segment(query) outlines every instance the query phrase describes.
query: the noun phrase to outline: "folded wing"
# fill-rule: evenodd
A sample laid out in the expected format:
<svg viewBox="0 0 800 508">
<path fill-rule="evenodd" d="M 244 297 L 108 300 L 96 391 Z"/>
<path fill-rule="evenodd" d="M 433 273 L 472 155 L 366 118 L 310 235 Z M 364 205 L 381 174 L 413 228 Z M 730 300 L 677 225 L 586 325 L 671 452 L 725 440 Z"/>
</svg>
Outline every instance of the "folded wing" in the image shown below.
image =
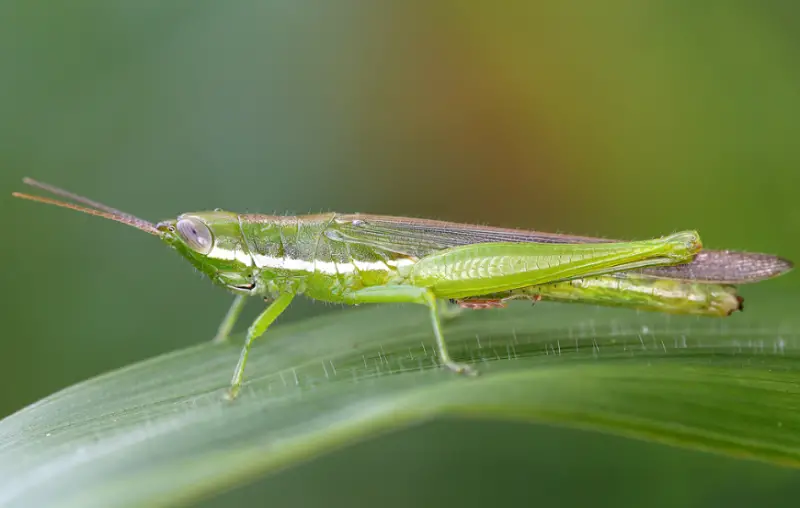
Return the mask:
<svg viewBox="0 0 800 508">
<path fill-rule="evenodd" d="M 524 242 L 570 244 L 602 243 L 613 242 L 617 240 L 483 226 L 462 224 L 431 220 L 361 214 L 337 215 L 326 234 L 330 239 L 366 245 L 397 253 L 420 258 L 439 250 L 462 245 L 492 242 Z M 732 284 L 751 283 L 775 277 L 792 270 L 793 265 L 790 261 L 773 255 L 725 250 L 702 250 L 691 263 L 669 266 L 645 268 L 635 272 L 663 278 L 702 282 Z"/>
</svg>

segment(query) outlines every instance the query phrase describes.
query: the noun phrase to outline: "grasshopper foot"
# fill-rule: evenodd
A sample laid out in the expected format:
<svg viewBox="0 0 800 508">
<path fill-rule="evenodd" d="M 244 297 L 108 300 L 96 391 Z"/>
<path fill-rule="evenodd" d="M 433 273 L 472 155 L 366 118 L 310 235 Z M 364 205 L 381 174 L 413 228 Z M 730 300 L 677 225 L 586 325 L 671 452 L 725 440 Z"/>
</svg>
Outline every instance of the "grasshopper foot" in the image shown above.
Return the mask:
<svg viewBox="0 0 800 508">
<path fill-rule="evenodd" d="M 242 385 L 232 385 L 226 391 L 224 396 L 225 400 L 231 401 L 235 400 L 238 396 L 241 386 Z"/>
<path fill-rule="evenodd" d="M 473 377 L 479 375 L 479 371 L 476 369 L 466 364 L 458 363 L 448 359 L 444 363 L 445 367 L 457 374 L 462 375 Z"/>
<path fill-rule="evenodd" d="M 210 341 L 214 344 L 224 344 L 228 343 L 229 339 L 229 335 L 224 335 L 218 334 Z"/>
</svg>

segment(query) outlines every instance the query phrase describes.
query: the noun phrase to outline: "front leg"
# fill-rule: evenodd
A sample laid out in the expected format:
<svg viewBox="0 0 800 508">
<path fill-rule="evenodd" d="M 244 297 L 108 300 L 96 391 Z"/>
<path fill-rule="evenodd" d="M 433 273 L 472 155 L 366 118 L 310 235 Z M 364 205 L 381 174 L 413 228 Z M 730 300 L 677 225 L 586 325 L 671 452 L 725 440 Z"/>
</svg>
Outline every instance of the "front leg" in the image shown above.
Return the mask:
<svg viewBox="0 0 800 508">
<path fill-rule="evenodd" d="M 249 352 L 253 341 L 262 335 L 267 329 L 288 306 L 294 298 L 295 293 L 284 293 L 272 302 L 256 319 L 249 328 L 247 334 L 245 342 L 241 352 L 240 357 L 232 378 L 228 394 L 228 399 L 235 399 L 239 392 L 241 387 L 245 367 Z"/>
<path fill-rule="evenodd" d="M 238 294 L 235 298 L 230 308 L 218 329 L 217 333 L 212 342 L 217 343 L 226 343 L 233 328 L 246 303 L 246 299 L 245 295 Z"/>
<path fill-rule="evenodd" d="M 440 362 L 449 369 L 459 374 L 474 375 L 478 374 L 477 370 L 465 364 L 453 361 L 449 354 L 441 329 L 440 318 L 437 309 L 437 300 L 434 294 L 428 288 L 405 285 L 387 285 L 385 286 L 375 286 L 366 288 L 348 293 L 346 297 L 347 302 L 352 304 L 369 303 L 413 303 L 426 305 L 429 309 L 432 324 L 436 340 Z"/>
</svg>

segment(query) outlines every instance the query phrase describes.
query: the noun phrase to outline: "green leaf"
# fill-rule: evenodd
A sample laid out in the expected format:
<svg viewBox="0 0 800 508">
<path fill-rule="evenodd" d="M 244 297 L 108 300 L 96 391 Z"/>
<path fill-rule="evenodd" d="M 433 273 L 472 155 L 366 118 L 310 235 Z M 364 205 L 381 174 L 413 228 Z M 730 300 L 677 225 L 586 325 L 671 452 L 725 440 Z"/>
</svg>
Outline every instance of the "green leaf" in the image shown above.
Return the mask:
<svg viewBox="0 0 800 508">
<path fill-rule="evenodd" d="M 0 506 L 56 506 L 61 507 L 170 506 L 214 493 L 340 446 L 442 415 L 534 421 L 601 431 L 797 467 L 800 463 L 800 350 L 797 318 L 787 310 L 797 307 L 797 298 L 776 298 L 755 310 L 726 319 L 695 318 L 557 304 L 515 304 L 509 309 L 460 313 L 446 322 L 445 332 L 456 360 L 472 359 L 483 375 L 469 379 L 435 368 L 432 335 L 425 308 L 410 306 L 387 306 L 343 311 L 291 325 L 277 326 L 254 347 L 240 398 L 230 403 L 222 397 L 239 354 L 238 346 L 207 343 L 122 369 L 65 389 L 0 421 Z"/>
</svg>

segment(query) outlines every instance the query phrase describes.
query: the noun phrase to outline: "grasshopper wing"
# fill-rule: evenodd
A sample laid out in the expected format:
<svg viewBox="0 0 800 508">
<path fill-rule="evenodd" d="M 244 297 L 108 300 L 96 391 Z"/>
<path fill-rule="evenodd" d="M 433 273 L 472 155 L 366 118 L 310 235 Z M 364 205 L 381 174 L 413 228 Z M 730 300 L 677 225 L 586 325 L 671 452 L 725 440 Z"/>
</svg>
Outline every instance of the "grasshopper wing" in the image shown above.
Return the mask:
<svg viewBox="0 0 800 508">
<path fill-rule="evenodd" d="M 361 214 L 343 214 L 335 217 L 326 233 L 330 239 L 365 245 L 417 258 L 421 258 L 439 250 L 469 244 L 493 242 L 520 242 L 570 244 L 605 243 L 618 240 L 473 225 L 432 220 Z M 711 283 L 740 284 L 756 282 L 781 275 L 792 269 L 793 265 L 789 260 L 767 254 L 720 250 L 704 250 L 697 254 L 692 262 L 678 265 L 646 268 L 636 272 L 662 278 Z"/>
</svg>

